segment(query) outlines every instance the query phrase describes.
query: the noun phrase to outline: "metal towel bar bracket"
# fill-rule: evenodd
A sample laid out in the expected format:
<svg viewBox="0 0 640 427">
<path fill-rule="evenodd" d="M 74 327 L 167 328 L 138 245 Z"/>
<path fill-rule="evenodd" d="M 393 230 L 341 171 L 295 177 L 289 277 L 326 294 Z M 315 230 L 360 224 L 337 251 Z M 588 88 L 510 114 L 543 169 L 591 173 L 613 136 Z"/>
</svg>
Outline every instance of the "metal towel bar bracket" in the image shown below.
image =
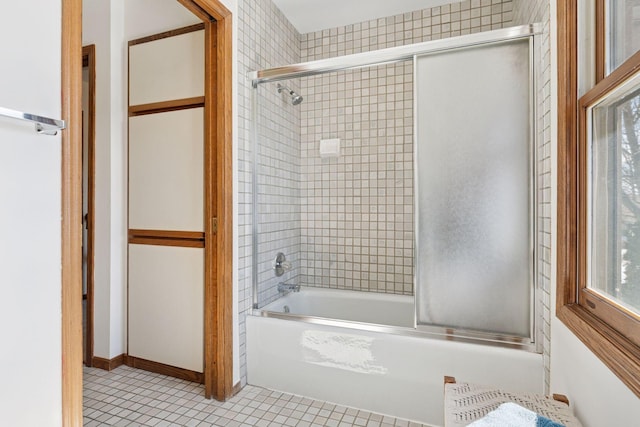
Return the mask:
<svg viewBox="0 0 640 427">
<path fill-rule="evenodd" d="M 0 107 L 0 116 L 17 119 L 34 123 L 36 132 L 46 135 L 56 135 L 58 130 L 65 129 L 66 125 L 65 120 L 58 120 L 18 111 L 6 108 Z"/>
</svg>

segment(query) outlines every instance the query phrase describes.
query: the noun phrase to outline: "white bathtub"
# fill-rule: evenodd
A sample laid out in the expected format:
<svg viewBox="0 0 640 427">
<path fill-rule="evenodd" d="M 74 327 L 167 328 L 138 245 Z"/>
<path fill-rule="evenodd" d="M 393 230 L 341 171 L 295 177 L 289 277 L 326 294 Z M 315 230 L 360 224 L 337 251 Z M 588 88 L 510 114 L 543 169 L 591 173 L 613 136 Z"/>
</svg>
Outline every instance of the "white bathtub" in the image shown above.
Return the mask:
<svg viewBox="0 0 640 427">
<path fill-rule="evenodd" d="M 300 293 L 292 293 L 247 317 L 247 362 L 248 380 L 251 384 L 438 426 L 443 424 L 443 376 L 450 375 L 464 381 L 491 384 L 508 389 L 541 393 L 543 388 L 543 355 L 526 351 L 476 343 L 460 342 L 416 333 L 413 327 L 413 302 L 411 297 L 347 291 L 302 288 Z M 376 325 L 392 325 L 387 329 Z M 284 314 L 286 304 L 289 314 Z"/>
<path fill-rule="evenodd" d="M 412 296 L 363 292 L 302 287 L 302 292 L 291 292 L 284 297 L 262 308 L 262 312 L 284 313 L 286 305 L 291 315 L 300 315 L 357 322 L 411 328 L 414 324 L 414 300 Z"/>
</svg>

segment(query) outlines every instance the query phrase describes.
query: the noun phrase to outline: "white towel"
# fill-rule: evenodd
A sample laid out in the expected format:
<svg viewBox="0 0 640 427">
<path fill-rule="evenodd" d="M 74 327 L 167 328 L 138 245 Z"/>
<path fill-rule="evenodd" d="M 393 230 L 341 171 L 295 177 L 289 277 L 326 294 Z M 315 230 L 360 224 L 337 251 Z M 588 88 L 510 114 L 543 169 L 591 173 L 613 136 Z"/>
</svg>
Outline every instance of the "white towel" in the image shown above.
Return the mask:
<svg viewBox="0 0 640 427">
<path fill-rule="evenodd" d="M 514 403 L 503 403 L 496 409 L 487 414 L 486 416 L 468 425 L 468 427 L 536 427 L 538 416 L 536 413 Z"/>
</svg>

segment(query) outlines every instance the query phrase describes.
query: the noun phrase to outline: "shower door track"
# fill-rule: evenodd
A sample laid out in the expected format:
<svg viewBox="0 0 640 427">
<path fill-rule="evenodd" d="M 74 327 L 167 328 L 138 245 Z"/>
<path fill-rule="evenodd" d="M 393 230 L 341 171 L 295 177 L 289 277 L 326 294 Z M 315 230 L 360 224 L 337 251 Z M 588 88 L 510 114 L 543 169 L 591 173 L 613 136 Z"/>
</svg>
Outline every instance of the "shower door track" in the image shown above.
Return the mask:
<svg viewBox="0 0 640 427">
<path fill-rule="evenodd" d="M 523 350 L 534 353 L 540 353 L 535 344 L 528 337 L 506 336 L 502 334 L 436 325 L 417 325 L 413 327 L 391 326 L 379 324 L 306 315 L 285 313 L 256 309 L 252 309 L 251 314 L 255 316 L 265 317 L 333 327 L 359 330 L 378 333 L 390 334 L 408 337 L 427 338 L 452 342 L 469 343 L 481 343 L 487 346 Z"/>
<path fill-rule="evenodd" d="M 251 81 L 254 88 L 261 83 L 272 82 L 294 78 L 303 77 L 344 70 L 411 60 L 416 55 L 422 55 L 440 52 L 448 50 L 467 48 L 479 45 L 525 38 L 541 33 L 543 27 L 538 23 L 512 27 L 436 40 L 348 55 L 254 71 L 248 73 L 248 77 Z"/>
</svg>

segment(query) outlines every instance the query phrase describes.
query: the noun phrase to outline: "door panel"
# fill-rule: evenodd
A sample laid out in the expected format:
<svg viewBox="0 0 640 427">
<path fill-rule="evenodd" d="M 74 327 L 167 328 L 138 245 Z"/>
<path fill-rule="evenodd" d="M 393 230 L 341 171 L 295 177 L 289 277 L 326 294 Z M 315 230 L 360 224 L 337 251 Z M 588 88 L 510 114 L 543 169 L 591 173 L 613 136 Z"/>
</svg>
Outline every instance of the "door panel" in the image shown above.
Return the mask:
<svg viewBox="0 0 640 427">
<path fill-rule="evenodd" d="M 130 143 L 129 148 L 129 228 L 136 229 L 203 231 L 203 194 L 204 190 L 203 159 L 203 107 L 184 110 L 138 116 L 129 118 Z"/>
<path fill-rule="evenodd" d="M 198 372 L 203 372 L 203 329 L 204 249 L 130 244 L 129 250 L 129 354 L 132 356 Z"/>
<path fill-rule="evenodd" d="M 145 43 L 130 45 L 129 72 L 130 79 L 129 104 L 134 105 L 146 104 L 171 100 L 190 98 L 204 95 L 204 29 L 176 36 L 164 38 Z"/>
<path fill-rule="evenodd" d="M 417 324 L 470 329 L 511 336 L 531 337 L 533 270 L 531 199 L 532 191 L 531 133 L 529 40 L 517 40 L 416 57 L 416 61 L 417 185 L 417 258 L 416 266 Z"/>
<path fill-rule="evenodd" d="M 170 375 L 179 375 L 174 368 L 190 371 L 186 378 L 192 378 L 191 373 L 204 373 L 204 333 L 205 245 L 204 210 L 205 202 L 204 179 L 205 175 L 204 70 L 204 38 L 201 26 L 172 31 L 130 42 L 129 169 L 129 262 L 128 354 L 134 367 L 139 359 L 150 369 Z"/>
</svg>

